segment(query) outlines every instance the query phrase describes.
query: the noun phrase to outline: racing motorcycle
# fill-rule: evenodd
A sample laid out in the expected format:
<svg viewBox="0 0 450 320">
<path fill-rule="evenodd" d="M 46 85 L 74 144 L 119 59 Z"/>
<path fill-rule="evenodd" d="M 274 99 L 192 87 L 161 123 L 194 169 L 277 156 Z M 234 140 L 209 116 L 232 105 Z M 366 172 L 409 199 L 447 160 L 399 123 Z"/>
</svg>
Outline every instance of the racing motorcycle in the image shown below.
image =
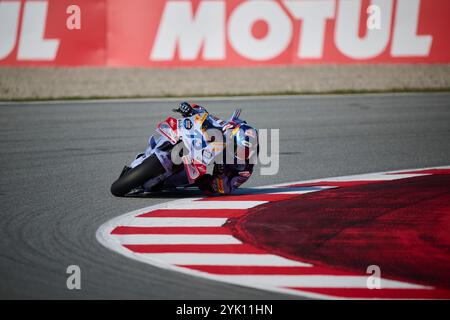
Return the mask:
<svg viewBox="0 0 450 320">
<path fill-rule="evenodd" d="M 155 131 L 160 135 L 149 137 L 148 146 L 145 152 L 137 155 L 135 159 L 130 165 L 124 167 L 119 177 L 111 186 L 111 193 L 118 197 L 152 191 L 158 191 L 172 187 L 185 187 L 194 185 L 195 181 L 207 172 L 207 166 L 224 151 L 226 144 L 223 140 L 223 133 L 231 124 L 241 122 L 239 118 L 241 110 L 236 108 L 228 123 L 210 114 L 205 110 L 200 110 L 189 117 L 178 118 L 170 117 L 158 124 Z M 179 108 L 171 110 L 174 112 L 183 113 Z"/>
</svg>

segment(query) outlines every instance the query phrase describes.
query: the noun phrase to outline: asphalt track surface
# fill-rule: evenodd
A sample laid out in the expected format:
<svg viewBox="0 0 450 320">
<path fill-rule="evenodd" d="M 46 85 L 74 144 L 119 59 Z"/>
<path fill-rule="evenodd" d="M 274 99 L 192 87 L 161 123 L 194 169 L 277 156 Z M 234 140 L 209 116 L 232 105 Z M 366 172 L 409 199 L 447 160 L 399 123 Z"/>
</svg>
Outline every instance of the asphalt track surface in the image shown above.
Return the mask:
<svg viewBox="0 0 450 320">
<path fill-rule="evenodd" d="M 152 134 L 156 123 L 170 115 L 170 109 L 177 104 L 177 100 L 152 100 L 16 103 L 4 103 L 0 105 L 0 156 L 1 161 L 0 206 L 1 217 L 0 222 L 0 298 L 60 298 L 69 299 L 92 298 L 197 299 L 285 299 L 294 297 L 211 281 L 156 268 L 124 257 L 107 249 L 97 242 L 95 234 L 100 225 L 111 218 L 133 210 L 174 199 L 174 197 L 132 198 L 115 198 L 109 194 L 109 186 L 119 173 L 123 165 L 145 148 L 148 135 Z M 276 176 L 260 176 L 258 169 L 246 186 L 255 186 L 344 175 L 446 165 L 450 164 L 450 93 L 389 94 L 199 99 L 199 103 L 207 106 L 209 111 L 222 117 L 228 117 L 236 106 L 243 109 L 242 117 L 259 128 L 280 128 L 280 170 Z M 67 265 L 80 265 L 82 273 L 81 291 L 66 289 Z"/>
</svg>

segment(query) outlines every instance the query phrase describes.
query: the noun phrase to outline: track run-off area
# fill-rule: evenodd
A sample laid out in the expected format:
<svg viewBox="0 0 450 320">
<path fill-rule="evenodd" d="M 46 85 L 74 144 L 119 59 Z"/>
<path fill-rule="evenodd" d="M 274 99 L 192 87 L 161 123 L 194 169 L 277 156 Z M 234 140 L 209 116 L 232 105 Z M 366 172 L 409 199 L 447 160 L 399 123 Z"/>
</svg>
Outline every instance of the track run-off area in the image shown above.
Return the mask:
<svg viewBox="0 0 450 320">
<path fill-rule="evenodd" d="M 406 94 L 380 94 L 250 97 L 186 99 L 206 106 L 211 113 L 227 119 L 235 108 L 242 108 L 242 117 L 257 128 L 280 129 L 279 172 L 272 176 L 261 176 L 258 169 L 241 191 L 230 197 L 204 198 L 196 191 L 150 195 L 142 198 L 114 198 L 108 191 L 124 165 L 145 148 L 149 134 L 153 134 L 156 123 L 170 116 L 170 110 L 183 99 L 157 99 L 0 103 L 0 152 L 2 160 L 0 194 L 2 240 L 0 244 L 0 297 L 8 298 L 234 299 L 361 298 L 433 298 L 448 297 L 448 206 L 448 166 L 450 162 L 450 93 L 410 93 Z M 379 265 L 381 272 L 381 289 L 366 290 L 368 265 Z M 72 264 L 81 268 L 81 290 L 68 290 L 66 270 Z M 326 177 L 345 177 L 358 175 L 361 183 L 331 181 Z M 208 245 L 210 252 L 198 252 L 200 245 Z M 182 212 L 175 206 L 182 206 L 186 216 L 172 216 Z M 167 252 L 170 241 L 181 242 L 172 244 L 174 252 Z M 394 174 L 368 174 L 371 172 L 394 172 Z M 439 168 L 429 173 L 420 168 Z M 221 265 L 210 265 L 211 257 Z"/>
<path fill-rule="evenodd" d="M 358 175 L 300 182 L 242 190 L 231 196 L 209 197 L 177 200 L 131 212 L 113 219 L 100 227 L 96 237 L 103 245 L 130 258 L 162 268 L 239 285 L 315 298 L 398 298 L 403 299 L 450 298 L 450 256 L 446 247 L 450 242 L 448 230 L 450 219 L 450 166 L 436 168 Z M 373 276 L 365 274 L 368 267 L 376 265 L 380 271 L 387 269 L 387 277 L 379 277 L 377 286 L 373 287 L 371 283 Z M 317 257 L 315 262 L 302 257 L 302 251 Z M 372 261 L 364 269 L 357 268 L 365 261 Z M 320 261 L 320 252 L 325 259 Z"/>
</svg>

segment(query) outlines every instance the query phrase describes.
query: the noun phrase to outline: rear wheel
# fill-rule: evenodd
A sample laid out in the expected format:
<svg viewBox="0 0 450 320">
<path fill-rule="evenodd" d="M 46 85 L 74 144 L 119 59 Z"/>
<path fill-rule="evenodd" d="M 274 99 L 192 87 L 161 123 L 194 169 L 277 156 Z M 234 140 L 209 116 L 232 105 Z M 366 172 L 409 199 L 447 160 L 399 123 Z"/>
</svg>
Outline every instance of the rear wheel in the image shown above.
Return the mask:
<svg viewBox="0 0 450 320">
<path fill-rule="evenodd" d="M 165 170 L 156 156 L 157 155 L 152 155 L 146 159 L 139 165 L 134 168 L 123 171 L 121 175 L 111 186 L 111 193 L 115 196 L 120 197 L 125 195 L 134 189 L 139 187 L 143 185 L 147 180 L 154 178 L 166 172 Z"/>
</svg>

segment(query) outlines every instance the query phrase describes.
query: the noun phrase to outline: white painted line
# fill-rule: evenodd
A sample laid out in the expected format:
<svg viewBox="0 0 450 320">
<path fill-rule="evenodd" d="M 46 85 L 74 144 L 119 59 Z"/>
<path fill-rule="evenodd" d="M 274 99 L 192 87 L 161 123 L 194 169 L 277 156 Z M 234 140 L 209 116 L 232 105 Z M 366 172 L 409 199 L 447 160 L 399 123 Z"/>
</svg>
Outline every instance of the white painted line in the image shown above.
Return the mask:
<svg viewBox="0 0 450 320">
<path fill-rule="evenodd" d="M 341 94 L 333 94 L 329 93 L 321 94 L 309 94 L 281 95 L 253 95 L 241 96 L 237 95 L 227 96 L 199 96 L 201 97 L 191 96 L 170 97 L 126 98 L 82 99 L 78 100 L 61 98 L 61 99 L 26 101 L 8 101 L 6 100 L 0 101 L 0 105 L 27 105 L 50 104 L 100 104 L 123 103 L 173 102 L 188 101 L 219 101 L 223 102 L 232 101 L 272 100 L 314 100 L 328 98 L 346 98 L 392 96 L 416 96 L 423 95 L 423 93 L 411 92 L 387 92 L 383 93 L 363 93 Z M 431 92 L 427 95 L 438 95 L 444 92 Z"/>
<path fill-rule="evenodd" d="M 159 235 L 150 234 L 140 235 L 115 235 L 115 234 L 110 237 L 122 244 L 126 244 L 130 245 L 135 244 L 150 244 L 148 245 L 171 244 L 239 244 L 242 242 L 232 236 L 228 235 L 195 235 L 173 234 L 165 235 L 167 234 Z"/>
<path fill-rule="evenodd" d="M 364 174 L 349 178 L 341 177 L 330 179 L 324 179 L 328 184 L 332 184 L 332 182 L 353 181 L 363 181 L 367 180 L 372 181 L 389 181 L 402 179 L 416 177 L 430 175 L 428 174 Z"/>
<path fill-rule="evenodd" d="M 135 218 L 124 219 L 116 224 L 119 226 L 126 226 L 149 227 L 218 227 L 224 225 L 228 218 L 182 218 L 160 217 L 139 217 Z"/>
<path fill-rule="evenodd" d="M 430 167 L 417 169 L 408 169 L 402 170 L 377 173 L 354 175 L 338 177 L 323 178 L 310 180 L 298 181 L 286 183 L 281 183 L 273 185 L 261 187 L 256 188 L 267 188 L 288 187 L 293 185 L 302 184 L 323 183 L 327 182 L 326 187 L 335 187 L 337 186 L 332 186 L 332 182 L 340 182 L 363 181 L 367 180 L 380 181 L 388 181 L 407 178 L 410 177 L 426 176 L 431 174 L 402 174 L 401 172 L 419 171 L 435 169 L 450 169 L 450 166 L 443 166 L 439 167 Z M 373 179 L 368 179 L 368 177 L 373 177 Z M 378 175 L 380 177 L 376 180 L 375 180 Z"/>
<path fill-rule="evenodd" d="M 167 209 L 177 209 L 181 210 L 194 209 L 246 209 L 251 208 L 265 203 L 268 201 L 217 201 L 194 201 L 182 203 L 183 202 L 173 203 L 169 203 L 164 207 Z"/>
<path fill-rule="evenodd" d="M 225 254 L 217 253 L 159 253 L 153 254 L 142 254 L 145 259 L 162 261 L 166 263 L 177 265 L 216 265 L 239 266 L 292 266 L 309 267 L 313 265 L 305 263 L 284 258 L 279 256 L 268 254 L 233 254 L 223 253 Z"/>
<path fill-rule="evenodd" d="M 280 287 L 318 288 L 367 288 L 367 281 L 368 277 L 362 276 L 348 276 L 326 275 L 255 275 L 223 275 L 224 280 L 231 281 L 237 283 L 257 283 L 261 285 Z M 392 289 L 428 289 L 429 287 L 403 282 L 395 281 L 393 280 L 381 279 L 381 288 Z"/>
<path fill-rule="evenodd" d="M 322 187 L 317 187 L 317 189 L 313 189 L 297 190 L 289 191 L 271 192 L 267 194 L 304 194 L 316 192 L 321 191 L 328 189 L 332 189 L 337 187 L 334 186 L 320 186 Z"/>
</svg>

